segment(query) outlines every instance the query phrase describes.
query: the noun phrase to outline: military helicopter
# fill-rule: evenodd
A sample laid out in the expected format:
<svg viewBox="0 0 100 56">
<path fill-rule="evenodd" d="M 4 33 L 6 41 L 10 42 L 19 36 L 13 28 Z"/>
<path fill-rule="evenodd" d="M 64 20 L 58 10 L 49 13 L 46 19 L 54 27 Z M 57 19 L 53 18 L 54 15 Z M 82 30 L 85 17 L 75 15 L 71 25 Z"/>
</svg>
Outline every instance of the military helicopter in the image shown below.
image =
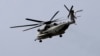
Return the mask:
<svg viewBox="0 0 100 56">
<path fill-rule="evenodd" d="M 59 24 L 55 23 L 58 19 L 55 20 L 51 20 L 60 12 L 58 11 L 56 12 L 50 20 L 45 22 L 45 21 L 36 20 L 32 19 L 26 18 L 26 20 L 37 22 L 39 23 L 37 24 L 24 25 L 18 26 L 14 26 L 10 28 L 14 28 L 23 27 L 30 26 L 34 26 L 34 27 L 27 29 L 23 30 L 25 31 L 39 27 L 45 24 L 46 26 L 45 25 L 44 29 L 38 29 L 39 34 L 38 35 L 36 39 L 34 39 L 36 40 L 34 41 L 39 40 L 39 42 L 42 42 L 42 39 L 51 38 L 54 36 L 60 35 L 58 36 L 62 37 L 62 34 L 64 34 L 66 29 L 68 29 L 69 25 L 74 24 L 75 24 L 75 20 L 76 16 L 74 15 L 75 13 L 73 9 L 73 4 L 69 10 L 65 4 L 64 7 L 68 10 L 69 14 L 68 15 L 68 19 L 70 16 L 70 21 L 66 22 L 60 22 Z"/>
<path fill-rule="evenodd" d="M 61 24 L 61 22 L 58 24 L 56 24 L 52 26 L 46 30 L 41 33 L 39 33 L 37 39 L 36 37 L 35 41 L 38 40 L 40 41 L 38 42 L 42 42 L 42 39 L 51 38 L 54 36 L 59 35 L 61 38 L 63 33 L 64 35 L 65 31 L 65 29 L 66 31 L 71 24 L 75 24 L 75 18 L 78 18 L 74 15 L 78 12 L 80 12 L 84 10 L 79 10 L 75 12 L 74 12 L 73 8 L 73 4 L 69 10 L 65 4 L 64 7 L 68 10 L 69 14 L 68 15 L 68 19 L 70 16 L 70 21 L 66 22 L 62 22 Z"/>
</svg>

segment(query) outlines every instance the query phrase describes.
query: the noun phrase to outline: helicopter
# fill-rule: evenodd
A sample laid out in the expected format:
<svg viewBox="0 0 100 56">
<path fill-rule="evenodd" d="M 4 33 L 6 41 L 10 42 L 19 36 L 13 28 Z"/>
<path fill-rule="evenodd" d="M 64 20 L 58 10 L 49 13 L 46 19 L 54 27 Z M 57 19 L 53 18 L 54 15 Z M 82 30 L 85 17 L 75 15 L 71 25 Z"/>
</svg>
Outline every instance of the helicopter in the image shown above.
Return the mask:
<svg viewBox="0 0 100 56">
<path fill-rule="evenodd" d="M 76 19 L 75 13 L 78 12 L 83 11 L 81 10 L 74 12 L 73 8 L 73 4 L 69 10 L 65 4 L 64 7 L 68 10 L 69 14 L 68 13 L 68 18 L 70 18 L 70 21 L 66 22 L 61 22 L 58 24 L 53 22 L 55 22 L 59 19 L 53 20 L 52 19 L 60 12 L 58 11 L 56 12 L 50 20 L 45 22 L 43 21 L 37 20 L 26 18 L 26 20 L 37 22 L 40 24 L 37 24 L 25 25 L 17 26 L 10 27 L 13 28 L 21 27 L 32 26 L 36 26 L 28 29 L 23 30 L 25 31 L 35 28 L 39 27 L 45 24 L 46 26 L 45 25 L 44 29 L 38 29 L 39 34 L 38 35 L 36 39 L 35 38 L 35 42 L 37 40 L 39 40 L 39 42 L 42 42 L 42 40 L 48 38 L 53 38 L 51 37 L 59 35 L 61 38 L 63 33 L 64 34 L 67 29 L 68 29 L 71 24 L 75 24 L 75 17 Z"/>
<path fill-rule="evenodd" d="M 74 5 L 73 7 L 73 4 L 69 10 L 66 5 L 63 6 L 66 8 L 69 13 L 67 17 L 70 18 L 70 21 L 66 22 L 62 22 L 61 24 L 61 22 L 58 24 L 56 24 L 52 26 L 46 30 L 41 33 L 39 33 L 37 39 L 36 37 L 35 41 L 38 40 L 40 41 L 38 42 L 42 42 L 42 39 L 51 38 L 54 36 L 60 35 L 58 36 L 62 37 L 62 33 L 63 35 L 67 29 L 68 29 L 71 24 L 75 24 L 76 23 L 75 20 L 77 18 L 76 13 L 79 12 L 84 11 L 82 10 L 77 10 L 75 13 L 73 9 Z"/>
</svg>

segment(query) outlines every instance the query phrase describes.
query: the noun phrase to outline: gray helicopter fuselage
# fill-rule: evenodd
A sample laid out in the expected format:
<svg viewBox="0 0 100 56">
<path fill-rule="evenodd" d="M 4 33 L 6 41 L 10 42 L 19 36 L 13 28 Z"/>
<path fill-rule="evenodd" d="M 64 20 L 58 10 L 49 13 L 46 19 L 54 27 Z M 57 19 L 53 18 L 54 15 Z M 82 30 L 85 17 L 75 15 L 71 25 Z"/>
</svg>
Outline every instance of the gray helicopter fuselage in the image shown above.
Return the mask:
<svg viewBox="0 0 100 56">
<path fill-rule="evenodd" d="M 51 38 L 53 36 L 60 35 L 65 33 L 65 31 L 69 26 L 68 22 L 64 22 L 62 23 L 61 23 L 55 26 L 53 26 L 49 28 L 41 33 L 39 33 L 36 40 L 46 39 L 47 38 Z"/>
</svg>

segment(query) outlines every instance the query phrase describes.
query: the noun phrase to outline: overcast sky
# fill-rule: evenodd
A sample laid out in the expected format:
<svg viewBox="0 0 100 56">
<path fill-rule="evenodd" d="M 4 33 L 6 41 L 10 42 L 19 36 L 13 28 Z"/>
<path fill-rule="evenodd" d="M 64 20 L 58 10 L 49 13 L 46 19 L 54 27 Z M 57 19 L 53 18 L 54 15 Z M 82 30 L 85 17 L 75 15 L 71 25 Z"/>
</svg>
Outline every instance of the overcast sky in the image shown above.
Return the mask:
<svg viewBox="0 0 100 56">
<path fill-rule="evenodd" d="M 100 1 L 98 0 L 0 0 L 0 56 L 100 56 L 100 21 Z M 40 44 L 37 40 L 35 43 L 34 39 L 37 37 L 38 31 L 37 33 L 37 28 L 25 32 L 21 31 L 28 28 L 27 27 L 23 28 L 12 29 L 10 28 L 9 27 L 17 25 L 30 24 L 35 22 L 26 21 L 25 18 L 31 18 L 41 20 L 48 20 L 52 17 L 55 12 L 59 10 L 61 12 L 54 18 L 59 18 L 64 17 L 61 19 L 65 19 L 67 20 L 68 11 L 64 8 L 64 4 L 70 8 L 73 4 L 75 10 L 83 9 L 85 11 L 78 13 L 77 12 L 77 16 L 81 16 L 76 20 L 77 24 L 78 25 L 71 25 L 67 31 L 66 29 L 66 32 L 61 39 L 59 36 L 54 37 L 50 39 L 46 39 L 41 43 Z"/>
</svg>

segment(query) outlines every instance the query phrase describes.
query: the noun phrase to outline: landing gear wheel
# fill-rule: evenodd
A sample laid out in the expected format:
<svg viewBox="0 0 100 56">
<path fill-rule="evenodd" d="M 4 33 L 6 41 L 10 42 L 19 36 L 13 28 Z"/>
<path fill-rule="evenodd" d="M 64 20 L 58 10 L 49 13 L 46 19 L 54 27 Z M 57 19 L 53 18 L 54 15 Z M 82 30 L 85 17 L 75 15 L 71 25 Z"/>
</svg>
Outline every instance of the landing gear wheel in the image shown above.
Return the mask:
<svg viewBox="0 0 100 56">
<path fill-rule="evenodd" d="M 42 40 L 39 40 L 39 42 L 42 42 Z"/>
<path fill-rule="evenodd" d="M 58 35 L 61 37 L 62 37 L 62 35 Z"/>
</svg>

